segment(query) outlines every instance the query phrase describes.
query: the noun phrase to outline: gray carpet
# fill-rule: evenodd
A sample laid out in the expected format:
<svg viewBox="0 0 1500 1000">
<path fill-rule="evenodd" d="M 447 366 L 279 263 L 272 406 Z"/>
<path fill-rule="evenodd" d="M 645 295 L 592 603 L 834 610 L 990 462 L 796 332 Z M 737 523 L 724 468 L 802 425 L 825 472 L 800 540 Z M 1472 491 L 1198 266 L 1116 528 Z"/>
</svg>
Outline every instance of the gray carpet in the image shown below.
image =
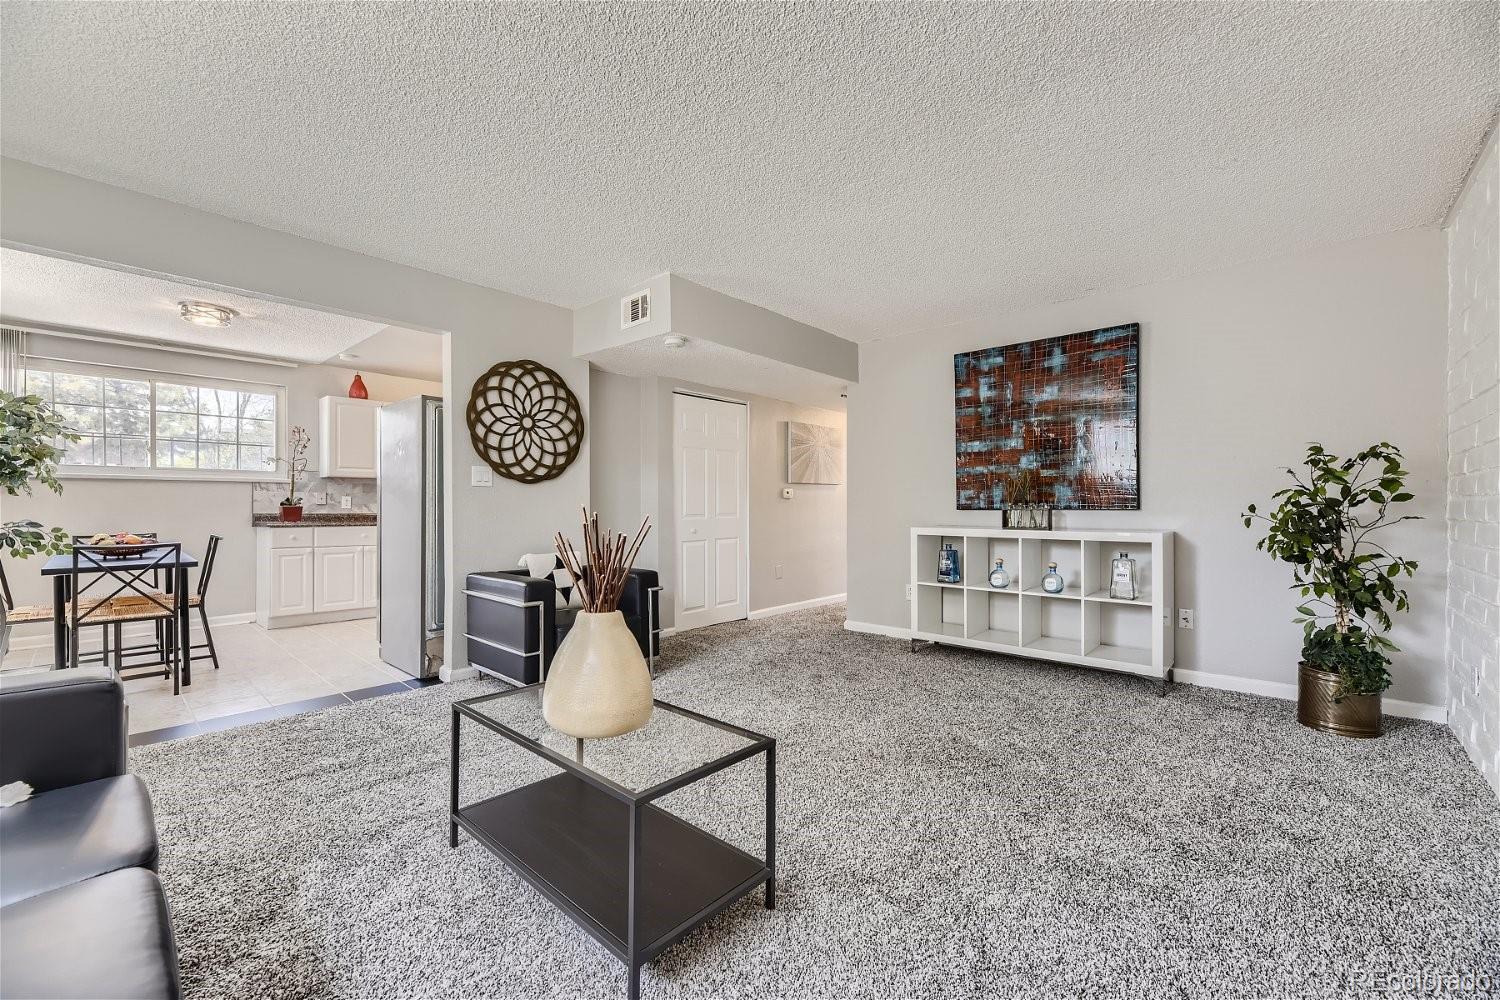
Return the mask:
<svg viewBox="0 0 1500 1000">
<path fill-rule="evenodd" d="M 1500 985 L 1500 807 L 1446 728 L 1396 719 L 1384 740 L 1360 742 L 1322 736 L 1295 724 L 1290 703 L 1180 686 L 1165 699 L 1136 679 L 938 648 L 910 654 L 905 643 L 842 632 L 842 607 L 728 625 L 669 639 L 657 695 L 779 738 L 779 909 L 765 912 L 757 891 L 646 967 L 644 998 L 903 997 L 1291 998 L 1393 995 L 1358 985 L 1389 973 L 1483 973 Z M 175 916 L 189 998 L 623 998 L 624 967 L 470 839 L 446 847 L 448 702 L 491 687 L 471 681 L 133 750 L 132 764 L 153 789 L 163 838 L 162 875 Z M 668 802 L 753 850 L 760 833 L 759 770 L 739 767 L 723 783 Z M 533 774 L 517 749 L 476 738 L 465 745 L 478 793 Z"/>
</svg>

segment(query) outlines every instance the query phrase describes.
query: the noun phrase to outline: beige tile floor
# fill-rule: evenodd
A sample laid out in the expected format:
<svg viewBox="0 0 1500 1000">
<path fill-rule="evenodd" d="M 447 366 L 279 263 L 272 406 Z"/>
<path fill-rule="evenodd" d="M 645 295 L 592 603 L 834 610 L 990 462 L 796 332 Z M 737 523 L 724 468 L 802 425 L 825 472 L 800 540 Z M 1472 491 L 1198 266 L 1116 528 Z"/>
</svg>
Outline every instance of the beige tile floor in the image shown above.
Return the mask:
<svg viewBox="0 0 1500 1000">
<path fill-rule="evenodd" d="M 126 687 L 131 735 L 331 695 L 409 680 L 410 676 L 380 661 L 374 619 L 270 630 L 251 624 L 218 626 L 212 629 L 221 666 L 217 671 L 207 658 L 192 662 L 193 684 L 174 697 L 170 680 L 158 677 L 128 681 Z M 13 650 L 4 658 L 3 669 L 36 667 L 51 662 L 51 648 L 35 650 Z M 203 641 L 195 619 L 193 642 Z"/>
</svg>

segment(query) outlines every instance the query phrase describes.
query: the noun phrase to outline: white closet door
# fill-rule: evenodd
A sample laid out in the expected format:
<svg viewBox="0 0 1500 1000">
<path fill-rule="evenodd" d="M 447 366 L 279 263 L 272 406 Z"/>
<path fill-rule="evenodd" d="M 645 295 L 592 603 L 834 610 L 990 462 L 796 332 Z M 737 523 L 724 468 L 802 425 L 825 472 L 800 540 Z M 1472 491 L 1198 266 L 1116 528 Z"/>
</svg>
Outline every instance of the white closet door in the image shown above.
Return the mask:
<svg viewBox="0 0 1500 1000">
<path fill-rule="evenodd" d="M 678 393 L 674 397 L 674 454 L 677 545 L 676 629 L 684 630 L 748 617 L 748 469 L 747 406 Z"/>
</svg>

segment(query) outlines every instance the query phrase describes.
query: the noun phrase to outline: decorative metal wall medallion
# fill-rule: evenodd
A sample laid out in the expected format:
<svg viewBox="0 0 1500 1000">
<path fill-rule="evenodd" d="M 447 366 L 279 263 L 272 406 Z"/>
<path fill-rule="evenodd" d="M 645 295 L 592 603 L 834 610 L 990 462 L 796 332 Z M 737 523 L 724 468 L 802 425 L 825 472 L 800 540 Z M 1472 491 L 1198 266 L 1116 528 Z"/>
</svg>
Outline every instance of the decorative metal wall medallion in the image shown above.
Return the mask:
<svg viewBox="0 0 1500 1000">
<path fill-rule="evenodd" d="M 494 471 L 511 480 L 528 484 L 546 481 L 561 475 L 578 456 L 584 436 L 584 421 L 577 398 L 558 373 L 539 363 L 524 359 L 496 364 L 474 383 L 466 415 L 474 449 Z"/>
</svg>

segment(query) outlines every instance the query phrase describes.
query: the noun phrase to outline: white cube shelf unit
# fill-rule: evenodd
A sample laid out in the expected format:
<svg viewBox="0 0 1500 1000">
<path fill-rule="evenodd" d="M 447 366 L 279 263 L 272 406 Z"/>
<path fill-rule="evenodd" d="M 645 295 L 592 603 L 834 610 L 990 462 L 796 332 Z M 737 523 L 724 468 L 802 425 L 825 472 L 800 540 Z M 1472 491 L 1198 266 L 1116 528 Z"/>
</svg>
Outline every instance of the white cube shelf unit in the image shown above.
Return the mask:
<svg viewBox="0 0 1500 1000">
<path fill-rule="evenodd" d="M 975 527 L 919 527 L 911 529 L 911 636 L 914 642 L 925 641 L 1039 658 L 1169 680 L 1174 660 L 1173 531 L 1125 530 L 1030 531 Z M 1133 601 L 1110 598 L 1111 561 L 1123 551 L 1136 560 L 1138 595 Z M 961 551 L 962 583 L 938 582 L 939 551 L 948 544 Z M 1053 561 L 1066 584 L 1060 594 L 1044 592 L 1040 579 Z M 1008 589 L 992 589 L 987 578 L 998 556 L 1013 580 Z"/>
</svg>

